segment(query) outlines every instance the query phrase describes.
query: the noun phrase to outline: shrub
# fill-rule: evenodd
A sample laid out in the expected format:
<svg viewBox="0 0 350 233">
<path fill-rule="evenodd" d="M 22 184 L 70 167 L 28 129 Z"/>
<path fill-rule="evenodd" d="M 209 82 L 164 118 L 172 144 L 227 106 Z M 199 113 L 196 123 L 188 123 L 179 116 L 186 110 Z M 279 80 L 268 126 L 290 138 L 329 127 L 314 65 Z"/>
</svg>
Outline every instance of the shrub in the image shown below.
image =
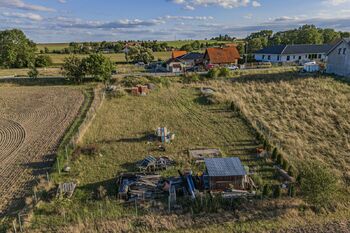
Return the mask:
<svg viewBox="0 0 350 233">
<path fill-rule="evenodd" d="M 207 77 L 211 79 L 215 79 L 219 77 L 220 71 L 219 69 L 215 68 L 212 69 L 208 71 L 210 72 L 207 73 Z"/>
<path fill-rule="evenodd" d="M 144 85 L 150 82 L 149 81 L 147 78 L 143 77 L 139 77 L 127 76 L 129 77 L 125 77 L 122 81 L 123 85 L 127 87 L 133 87 L 139 84 L 142 85 Z"/>
<path fill-rule="evenodd" d="M 296 173 L 294 168 L 291 166 L 289 166 L 288 171 L 289 176 L 294 177 L 295 177 Z"/>
<path fill-rule="evenodd" d="M 288 193 L 290 197 L 295 197 L 296 195 L 296 190 L 294 185 L 292 184 L 289 186 Z"/>
<path fill-rule="evenodd" d="M 280 198 L 281 196 L 281 189 L 279 185 L 277 185 L 277 187 L 276 185 L 274 189 L 273 196 L 275 198 Z"/>
<path fill-rule="evenodd" d="M 46 67 L 51 66 L 53 62 L 52 61 L 51 57 L 47 55 L 38 55 L 35 59 L 35 66 L 38 67 Z"/>
<path fill-rule="evenodd" d="M 304 165 L 302 169 L 301 180 L 301 191 L 305 199 L 309 204 L 313 205 L 317 208 L 326 208 L 331 206 L 336 200 L 336 195 L 339 188 L 337 183 L 337 179 L 330 169 L 319 163 L 314 162 Z"/>
<path fill-rule="evenodd" d="M 278 165 L 282 165 L 283 159 L 282 155 L 279 153 L 278 153 L 277 157 L 276 162 Z"/>
<path fill-rule="evenodd" d="M 271 193 L 271 189 L 270 185 L 266 184 L 267 185 L 264 185 L 262 194 L 264 197 L 268 197 Z"/>
<path fill-rule="evenodd" d="M 220 68 L 219 71 L 219 77 L 223 77 L 227 78 L 231 76 L 232 74 L 230 70 L 228 68 L 224 67 L 222 68 Z"/>
<path fill-rule="evenodd" d="M 28 74 L 28 76 L 31 78 L 35 78 L 33 79 L 38 78 L 39 74 L 39 72 L 35 66 L 32 66 L 29 71 Z"/>
<path fill-rule="evenodd" d="M 289 166 L 289 164 L 287 160 L 283 159 L 282 163 L 282 167 L 286 172 L 288 170 Z"/>
<path fill-rule="evenodd" d="M 182 83 L 188 84 L 193 83 L 199 82 L 200 81 L 200 77 L 199 74 L 195 73 L 194 74 L 188 75 L 183 76 L 182 79 Z"/>
<path fill-rule="evenodd" d="M 271 160 L 272 159 L 274 161 L 276 161 L 278 153 L 278 149 L 276 148 L 274 148 L 272 152 Z"/>
<path fill-rule="evenodd" d="M 262 186 L 263 182 L 263 181 L 262 177 L 257 174 L 253 174 L 251 177 L 253 181 L 255 184 L 256 185 L 259 187 Z"/>
</svg>

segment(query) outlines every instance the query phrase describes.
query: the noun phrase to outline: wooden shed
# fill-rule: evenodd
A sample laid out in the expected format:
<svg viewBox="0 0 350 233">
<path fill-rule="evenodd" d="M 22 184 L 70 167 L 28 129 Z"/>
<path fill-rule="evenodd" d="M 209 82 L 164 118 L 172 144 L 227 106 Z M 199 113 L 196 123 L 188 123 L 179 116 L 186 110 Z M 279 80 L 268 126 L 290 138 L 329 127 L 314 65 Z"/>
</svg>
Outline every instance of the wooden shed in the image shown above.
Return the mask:
<svg viewBox="0 0 350 233">
<path fill-rule="evenodd" d="M 216 191 L 232 188 L 241 190 L 245 189 L 245 185 L 247 178 L 246 172 L 239 158 L 235 157 L 229 158 L 205 158 L 206 171 L 208 176 L 209 184 L 209 189 L 212 190 L 218 190 Z"/>
</svg>

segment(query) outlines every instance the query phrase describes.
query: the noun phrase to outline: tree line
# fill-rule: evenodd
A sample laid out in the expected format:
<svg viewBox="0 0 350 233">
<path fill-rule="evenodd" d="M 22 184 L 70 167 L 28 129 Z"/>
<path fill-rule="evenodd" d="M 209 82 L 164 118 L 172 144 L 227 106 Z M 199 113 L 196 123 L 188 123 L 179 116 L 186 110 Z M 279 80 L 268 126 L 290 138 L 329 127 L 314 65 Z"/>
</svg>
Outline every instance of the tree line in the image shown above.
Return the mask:
<svg viewBox="0 0 350 233">
<path fill-rule="evenodd" d="M 297 44 L 329 44 L 333 43 L 342 38 L 350 37 L 350 32 L 346 32 L 336 31 L 333 29 L 325 28 L 327 29 L 318 28 L 314 25 L 304 25 L 296 29 L 278 32 L 275 33 L 271 30 L 264 30 L 250 34 L 244 41 L 248 44 L 248 53 L 252 53 L 265 47 L 270 46 L 278 45 Z"/>
</svg>

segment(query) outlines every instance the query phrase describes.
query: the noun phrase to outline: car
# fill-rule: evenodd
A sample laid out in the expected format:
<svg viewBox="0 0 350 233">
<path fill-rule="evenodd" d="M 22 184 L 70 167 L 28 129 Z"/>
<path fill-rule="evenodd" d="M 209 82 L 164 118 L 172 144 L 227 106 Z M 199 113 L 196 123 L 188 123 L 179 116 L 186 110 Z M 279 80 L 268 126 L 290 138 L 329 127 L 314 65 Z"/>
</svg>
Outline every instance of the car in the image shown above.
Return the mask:
<svg viewBox="0 0 350 233">
<path fill-rule="evenodd" d="M 240 68 L 237 66 L 233 65 L 231 66 L 226 67 L 229 68 L 227 69 L 234 71 L 232 70 L 237 70 Z"/>
</svg>

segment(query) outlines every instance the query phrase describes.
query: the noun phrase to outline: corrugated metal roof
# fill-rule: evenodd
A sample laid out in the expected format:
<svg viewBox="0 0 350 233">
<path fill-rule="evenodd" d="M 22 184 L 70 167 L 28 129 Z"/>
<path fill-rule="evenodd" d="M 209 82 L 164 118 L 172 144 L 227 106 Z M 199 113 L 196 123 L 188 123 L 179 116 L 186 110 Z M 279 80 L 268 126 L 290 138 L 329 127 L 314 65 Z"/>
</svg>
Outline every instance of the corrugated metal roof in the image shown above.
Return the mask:
<svg viewBox="0 0 350 233">
<path fill-rule="evenodd" d="M 239 158 L 235 157 L 231 157 L 233 158 L 206 158 L 205 161 L 206 166 L 207 170 L 209 176 L 213 177 L 228 176 L 242 176 L 246 175 L 245 169 L 244 168 Z"/>
</svg>

